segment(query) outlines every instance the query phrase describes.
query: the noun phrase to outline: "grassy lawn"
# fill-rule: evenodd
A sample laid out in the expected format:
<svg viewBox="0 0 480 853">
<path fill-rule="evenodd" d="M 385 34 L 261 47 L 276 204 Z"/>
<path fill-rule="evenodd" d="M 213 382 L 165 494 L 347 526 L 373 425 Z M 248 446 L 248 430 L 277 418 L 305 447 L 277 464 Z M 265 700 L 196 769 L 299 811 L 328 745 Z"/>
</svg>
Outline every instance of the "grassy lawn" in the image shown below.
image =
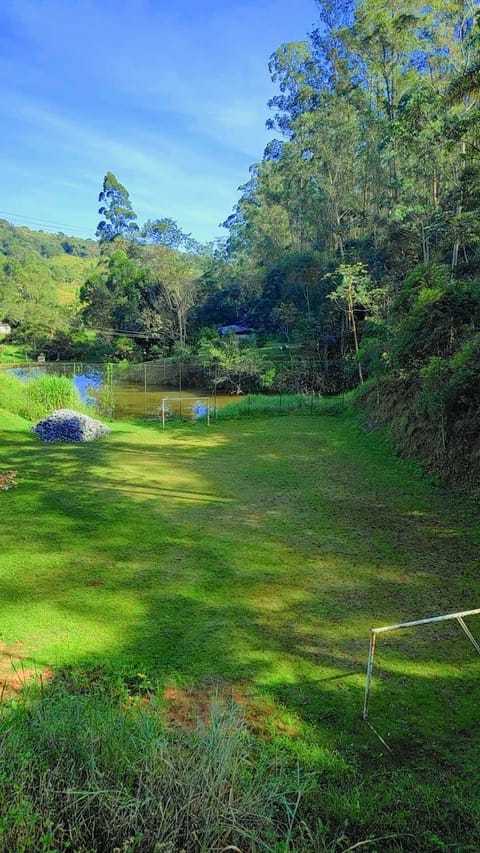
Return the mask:
<svg viewBox="0 0 480 853">
<path fill-rule="evenodd" d="M 0 364 L 5 364 L 23 362 L 27 361 L 27 349 L 23 346 L 3 343 L 0 336 Z"/>
<path fill-rule="evenodd" d="M 320 807 L 323 821 L 357 823 L 361 830 L 410 839 L 395 849 L 468 851 L 480 847 L 478 704 L 480 661 L 460 628 L 453 623 L 400 632 L 380 638 L 371 702 L 371 721 L 392 748 L 391 755 L 361 719 L 369 628 L 478 606 L 479 510 L 423 479 L 413 465 L 397 460 L 376 434 L 364 434 L 348 413 L 334 417 L 303 416 L 161 428 L 117 422 L 108 441 L 81 446 L 41 445 L 22 419 L 4 414 L 0 419 L 0 468 L 18 471 L 18 489 L 0 493 L 1 649 L 21 651 L 25 666 L 47 667 L 104 665 L 115 672 L 138 674 L 167 688 L 198 690 L 212 684 L 237 685 L 252 704 L 262 735 L 318 771 L 325 798 Z M 480 620 L 471 619 L 468 626 L 480 638 Z M 366 849 L 390 850 L 388 840 Z"/>
</svg>

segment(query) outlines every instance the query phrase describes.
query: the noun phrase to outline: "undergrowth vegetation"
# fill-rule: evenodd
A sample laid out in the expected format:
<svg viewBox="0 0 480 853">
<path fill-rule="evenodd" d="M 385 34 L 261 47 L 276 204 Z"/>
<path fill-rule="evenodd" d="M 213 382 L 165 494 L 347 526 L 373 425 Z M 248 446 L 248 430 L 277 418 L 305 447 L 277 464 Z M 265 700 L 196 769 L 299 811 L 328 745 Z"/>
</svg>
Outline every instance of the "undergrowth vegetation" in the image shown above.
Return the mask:
<svg viewBox="0 0 480 853">
<path fill-rule="evenodd" d="M 56 409 L 67 408 L 83 409 L 80 398 L 71 380 L 66 377 L 54 375 L 40 375 L 24 380 L 12 375 L 0 372 L 0 408 L 13 414 L 18 415 L 28 421 L 33 422 L 47 415 Z"/>
<path fill-rule="evenodd" d="M 218 409 L 216 413 L 216 419 L 220 421 L 239 418 L 275 416 L 301 413 L 333 415 L 337 414 L 343 410 L 344 406 L 342 398 L 327 398 L 315 395 L 297 394 L 270 395 L 254 394 L 237 400 Z"/>
<path fill-rule="evenodd" d="M 478 425 L 480 406 L 479 385 L 473 386 L 473 371 L 466 376 L 459 358 L 456 364 L 442 364 L 440 359 L 434 359 L 421 378 L 412 376 L 369 382 L 357 389 L 354 395 L 355 403 L 368 428 L 387 427 L 398 451 L 402 456 L 419 460 L 427 473 L 437 476 L 441 481 L 469 492 L 480 490 L 480 439 Z"/>
<path fill-rule="evenodd" d="M 149 703 L 124 709 L 110 697 L 73 691 L 60 681 L 35 698 L 32 694 L 0 718 L 0 851 L 31 851 L 74 850 L 79 853 L 97 850 L 112 850 L 172 853 L 179 850 L 205 852 L 215 850 L 289 850 L 294 837 L 302 830 L 298 806 L 309 780 L 300 778 L 294 766 L 282 765 L 274 753 L 268 754 L 248 731 L 235 705 L 211 704 L 207 721 L 199 721 L 192 731 L 165 727 L 153 694 Z"/>
</svg>

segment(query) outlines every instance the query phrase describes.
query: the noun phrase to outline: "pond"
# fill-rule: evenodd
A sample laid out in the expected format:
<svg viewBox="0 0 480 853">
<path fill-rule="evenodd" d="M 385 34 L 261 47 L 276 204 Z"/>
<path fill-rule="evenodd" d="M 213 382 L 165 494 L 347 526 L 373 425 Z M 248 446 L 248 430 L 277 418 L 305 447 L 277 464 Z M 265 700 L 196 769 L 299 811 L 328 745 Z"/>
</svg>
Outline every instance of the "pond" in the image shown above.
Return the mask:
<svg viewBox="0 0 480 853">
<path fill-rule="evenodd" d="M 64 375 L 73 380 L 83 402 L 118 419 L 133 417 L 162 417 L 162 407 L 167 417 L 173 415 L 194 419 L 205 416 L 208 408 L 211 414 L 232 401 L 236 398 L 229 395 L 215 395 L 204 391 L 185 389 L 180 390 L 155 380 L 158 376 L 145 374 L 146 381 L 129 381 L 117 373 L 109 374 L 100 364 L 79 370 L 80 365 L 74 366 L 70 363 L 50 363 L 43 365 L 29 365 L 7 369 L 6 373 L 26 381 L 44 374 Z"/>
<path fill-rule="evenodd" d="M 154 387 L 150 386 L 146 389 L 137 383 L 123 383 L 111 386 L 114 400 L 114 418 L 142 416 L 150 417 L 155 416 L 162 417 L 162 404 L 167 415 L 176 415 L 195 418 L 203 414 L 202 409 L 208 406 L 211 413 L 236 399 L 228 395 L 209 395 L 202 391 L 184 389 L 180 392 L 172 388 L 159 385 Z"/>
</svg>

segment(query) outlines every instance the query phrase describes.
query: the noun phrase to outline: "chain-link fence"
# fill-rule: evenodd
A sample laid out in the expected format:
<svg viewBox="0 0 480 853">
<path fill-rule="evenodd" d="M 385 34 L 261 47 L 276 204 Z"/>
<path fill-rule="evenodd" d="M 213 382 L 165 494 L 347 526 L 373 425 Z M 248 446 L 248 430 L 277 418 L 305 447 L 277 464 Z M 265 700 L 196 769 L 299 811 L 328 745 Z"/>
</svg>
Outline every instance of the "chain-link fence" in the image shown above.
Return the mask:
<svg viewBox="0 0 480 853">
<path fill-rule="evenodd" d="M 83 402 L 90 405 L 99 413 L 112 418 L 133 417 L 160 417 L 162 408 L 171 414 L 189 418 L 198 416 L 199 407 L 195 405 L 199 396 L 208 396 L 210 401 L 209 410 L 214 413 L 217 407 L 233 399 L 228 395 L 216 394 L 213 372 L 200 372 L 193 361 L 166 359 L 160 361 L 135 364 L 79 362 L 26 362 L 0 365 L 1 372 L 26 380 L 42 375 L 57 375 L 69 377 L 73 380 Z"/>
<path fill-rule="evenodd" d="M 0 365 L 0 371 L 27 380 L 36 376 L 50 374 L 72 378 L 83 402 L 92 406 L 98 413 L 111 418 L 140 417 L 165 419 L 165 415 L 196 419 L 202 410 L 202 398 L 208 397 L 209 414 L 215 419 L 218 411 L 226 409 L 225 416 L 236 416 L 230 404 L 244 400 L 239 416 L 249 413 L 284 414 L 289 412 L 312 413 L 319 411 L 319 402 L 322 396 L 312 379 L 302 365 L 303 384 L 294 394 L 278 393 L 279 389 L 272 389 L 276 394 L 262 397 L 256 393 L 253 398 L 250 392 L 258 392 L 258 388 L 246 378 L 242 383 L 242 394 L 228 393 L 218 385 L 214 365 L 209 371 L 199 367 L 195 360 L 166 358 L 159 361 L 133 364 L 119 363 L 67 362 L 30 362 Z M 292 360 L 291 369 L 295 376 L 295 365 Z"/>
</svg>

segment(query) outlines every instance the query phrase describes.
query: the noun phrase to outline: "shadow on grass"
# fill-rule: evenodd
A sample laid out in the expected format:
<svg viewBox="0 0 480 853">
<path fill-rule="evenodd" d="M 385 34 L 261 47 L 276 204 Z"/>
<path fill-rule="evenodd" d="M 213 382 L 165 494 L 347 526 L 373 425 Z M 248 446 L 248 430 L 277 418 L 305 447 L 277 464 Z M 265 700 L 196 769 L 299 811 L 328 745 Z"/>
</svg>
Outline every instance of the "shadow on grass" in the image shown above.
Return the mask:
<svg viewBox="0 0 480 853">
<path fill-rule="evenodd" d="M 33 435 L 12 433 L 0 449 L 2 465 L 18 470 L 19 489 L 0 496 L 2 641 L 23 643 L 22 654 L 39 666 L 103 668 L 126 678 L 140 671 L 164 687 L 233 682 L 270 701 L 270 736 L 326 774 L 330 766 L 338 791 L 335 821 L 357 819 L 362 827 L 407 832 L 415 822 L 436 833 L 443 825 L 451 849 L 459 850 L 457 829 L 478 836 L 478 741 L 479 663 L 467 641 L 456 626 L 389 637 L 379 643 L 370 710 L 372 721 L 394 750 L 390 756 L 361 719 L 369 627 L 476 606 L 478 538 L 474 510 L 456 506 L 453 499 L 430 486 L 342 419 L 320 421 L 303 417 L 256 423 L 228 423 L 214 429 L 184 427 L 165 434 L 149 427 L 117 426 L 109 440 L 82 446 L 41 445 Z M 361 767 L 362 780 L 348 806 L 340 804 L 342 785 L 338 767 Z M 441 849 L 423 838 L 421 849 Z"/>
<path fill-rule="evenodd" d="M 19 474 L 20 488 L 1 499 L 3 629 L 11 642 L 23 640 L 29 659 L 48 664 L 95 662 L 124 670 L 141 668 L 163 681 L 195 684 L 210 679 L 247 682 L 334 742 L 345 745 L 352 736 L 362 749 L 372 737 L 360 724 L 369 627 L 474 606 L 477 556 L 475 537 L 464 533 L 461 511 L 397 461 L 381 455 L 368 438 L 357 436 L 348 422 L 300 418 L 262 423 L 229 423 L 215 429 L 185 427 L 166 434 L 153 429 L 116 426 L 110 440 L 86 445 L 42 445 L 32 436 L 13 436 L 2 456 Z M 463 659 L 471 654 L 446 632 L 439 641 L 426 631 L 397 640 L 386 663 L 379 660 L 373 698 L 380 723 L 409 718 L 407 736 L 402 722 L 392 736 L 402 745 L 418 731 L 419 738 L 437 725 L 437 738 L 447 743 L 450 731 L 468 731 L 479 695 L 474 674 L 462 675 Z M 442 713 L 431 698 L 432 680 L 448 702 Z M 450 697 L 462 690 L 468 698 L 460 706 Z M 422 715 L 415 724 L 415 709 L 423 707 Z"/>
</svg>

